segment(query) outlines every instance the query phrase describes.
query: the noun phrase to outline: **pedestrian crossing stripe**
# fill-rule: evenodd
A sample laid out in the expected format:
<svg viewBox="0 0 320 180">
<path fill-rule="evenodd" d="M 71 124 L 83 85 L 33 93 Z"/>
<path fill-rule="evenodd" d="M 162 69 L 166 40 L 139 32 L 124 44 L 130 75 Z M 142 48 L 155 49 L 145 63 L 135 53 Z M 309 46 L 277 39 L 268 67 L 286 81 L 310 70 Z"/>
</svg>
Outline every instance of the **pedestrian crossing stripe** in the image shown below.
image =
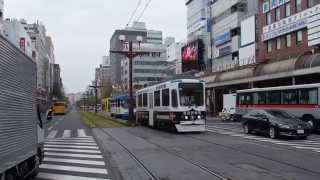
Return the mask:
<svg viewBox="0 0 320 180">
<path fill-rule="evenodd" d="M 297 141 L 299 140 L 291 141 L 285 141 L 266 138 L 256 136 L 245 134 L 241 132 L 241 129 L 230 128 L 230 129 L 224 127 L 220 127 L 219 128 L 217 124 L 214 126 L 210 125 L 207 125 L 207 131 L 210 132 L 224 135 L 228 135 L 233 137 L 237 137 L 247 139 L 259 141 L 264 142 L 268 142 L 279 145 L 289 146 L 297 149 L 310 150 L 314 152 L 320 152 L 320 138 L 314 138 L 311 140 Z"/>
<path fill-rule="evenodd" d="M 40 172 L 38 178 L 46 179 L 59 180 L 98 180 L 102 179 L 106 180 L 108 176 L 108 171 L 101 152 L 97 144 L 92 136 L 87 136 L 84 130 L 77 130 L 78 137 L 71 138 L 72 130 L 64 130 L 61 137 L 56 137 L 58 133 L 57 131 L 49 133 L 47 140 L 44 144 L 44 151 L 45 157 L 43 163 L 40 167 Z M 86 177 L 82 177 L 79 173 L 89 173 L 84 175 Z M 96 176 L 94 177 L 88 177 L 86 176 Z"/>
<path fill-rule="evenodd" d="M 108 179 L 94 178 L 84 177 L 68 175 L 56 174 L 46 173 L 42 173 L 41 171 L 37 177 L 39 178 L 46 179 L 63 180 L 110 180 Z"/>
</svg>

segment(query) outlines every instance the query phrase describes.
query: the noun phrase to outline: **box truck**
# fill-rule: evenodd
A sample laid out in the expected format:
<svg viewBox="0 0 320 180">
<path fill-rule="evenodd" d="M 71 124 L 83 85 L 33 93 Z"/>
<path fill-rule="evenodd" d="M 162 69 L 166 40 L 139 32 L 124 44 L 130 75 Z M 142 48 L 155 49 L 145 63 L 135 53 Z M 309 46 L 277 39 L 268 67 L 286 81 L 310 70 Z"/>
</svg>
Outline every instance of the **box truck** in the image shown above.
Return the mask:
<svg viewBox="0 0 320 180">
<path fill-rule="evenodd" d="M 9 180 L 24 179 L 32 176 L 36 176 L 38 172 L 40 164 L 43 158 L 43 152 L 44 134 L 42 121 L 40 112 L 40 108 L 36 100 L 36 63 L 29 57 L 0 35 L 0 180 Z"/>
</svg>

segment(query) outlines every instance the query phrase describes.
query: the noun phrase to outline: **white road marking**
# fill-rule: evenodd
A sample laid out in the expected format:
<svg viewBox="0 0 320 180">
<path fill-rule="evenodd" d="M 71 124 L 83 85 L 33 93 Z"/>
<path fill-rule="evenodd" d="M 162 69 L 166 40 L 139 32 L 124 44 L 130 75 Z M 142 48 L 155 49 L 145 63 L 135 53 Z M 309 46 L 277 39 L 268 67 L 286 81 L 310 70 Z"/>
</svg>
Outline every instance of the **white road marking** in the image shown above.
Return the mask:
<svg viewBox="0 0 320 180">
<path fill-rule="evenodd" d="M 100 151 L 92 150 L 87 150 L 71 149 L 67 149 L 51 148 L 46 148 L 45 146 L 44 150 L 47 151 L 53 151 L 64 152 L 68 152 L 83 153 L 94 154 L 98 154 L 102 153 Z"/>
<path fill-rule="evenodd" d="M 79 137 L 87 137 L 86 133 L 85 133 L 84 129 L 79 129 L 77 130 L 78 136 Z"/>
<path fill-rule="evenodd" d="M 85 138 L 55 138 L 58 140 L 92 140 L 94 139 L 90 136 L 89 136 Z"/>
<path fill-rule="evenodd" d="M 95 141 L 91 140 L 65 140 L 57 139 L 54 139 L 46 141 L 49 142 L 58 142 L 73 143 L 95 143 Z"/>
<path fill-rule="evenodd" d="M 56 162 L 71 163 L 79 164 L 94 165 L 98 165 L 105 166 L 105 165 L 104 161 L 98 161 L 90 160 L 86 160 L 70 159 L 56 158 L 52 158 L 46 157 L 45 156 L 44 161 L 52 162 Z"/>
<path fill-rule="evenodd" d="M 47 137 L 47 139 L 54 139 L 57 133 L 57 131 L 55 130 L 53 131 L 51 131 Z"/>
<path fill-rule="evenodd" d="M 101 159 L 103 158 L 102 155 L 98 155 L 82 154 L 76 154 L 72 153 L 74 154 L 66 153 L 57 153 L 49 152 L 45 152 L 45 155 L 54 156 L 70 157 L 73 157 L 78 158 L 76 157 L 82 158 L 97 159 Z"/>
<path fill-rule="evenodd" d="M 64 130 L 62 137 L 64 138 L 68 138 L 71 137 L 71 130 Z"/>
<path fill-rule="evenodd" d="M 97 144 L 95 143 L 83 143 L 75 142 L 77 143 L 69 142 L 63 142 L 65 141 L 59 142 L 52 141 L 44 143 L 49 145 L 53 144 L 52 145 L 58 144 L 56 145 L 72 145 L 87 146 L 97 146 Z"/>
<path fill-rule="evenodd" d="M 85 177 L 76 176 L 66 175 L 56 174 L 46 173 L 42 173 L 41 171 L 37 177 L 42 179 L 46 179 L 63 180 L 110 180 L 108 179 L 93 178 Z"/>
<path fill-rule="evenodd" d="M 293 147 L 300 149 L 305 149 L 316 150 L 320 150 L 320 148 L 310 147 L 294 146 Z"/>
<path fill-rule="evenodd" d="M 103 174 L 107 175 L 108 173 L 106 169 L 98 168 L 89 168 L 73 166 L 69 166 L 55 165 L 46 164 L 42 164 L 40 167 L 40 168 L 49 169 L 57 170 L 68 171 L 77 172 L 92 173 Z"/>
<path fill-rule="evenodd" d="M 46 144 L 43 146 L 47 147 L 62 148 L 72 148 L 87 149 L 99 149 L 99 147 L 97 146 L 82 146 L 68 145 L 54 145 Z"/>
</svg>

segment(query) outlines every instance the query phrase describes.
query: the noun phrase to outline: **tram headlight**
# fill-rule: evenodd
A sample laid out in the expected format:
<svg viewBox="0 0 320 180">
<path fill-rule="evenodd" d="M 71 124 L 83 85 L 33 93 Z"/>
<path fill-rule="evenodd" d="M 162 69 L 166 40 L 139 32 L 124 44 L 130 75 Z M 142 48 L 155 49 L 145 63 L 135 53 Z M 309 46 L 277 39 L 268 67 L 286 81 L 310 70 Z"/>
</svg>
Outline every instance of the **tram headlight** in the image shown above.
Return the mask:
<svg viewBox="0 0 320 180">
<path fill-rule="evenodd" d="M 185 116 L 185 120 L 188 120 L 190 118 L 187 116 Z"/>
<path fill-rule="evenodd" d="M 199 119 L 201 119 L 201 116 L 199 115 L 196 117 Z"/>
</svg>

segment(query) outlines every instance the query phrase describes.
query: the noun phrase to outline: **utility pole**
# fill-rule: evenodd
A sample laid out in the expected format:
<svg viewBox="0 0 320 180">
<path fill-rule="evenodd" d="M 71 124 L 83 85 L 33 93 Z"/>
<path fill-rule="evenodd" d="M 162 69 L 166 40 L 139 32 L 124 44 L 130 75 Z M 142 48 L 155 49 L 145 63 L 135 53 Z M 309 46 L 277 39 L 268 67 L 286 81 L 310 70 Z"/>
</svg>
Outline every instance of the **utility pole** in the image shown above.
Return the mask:
<svg viewBox="0 0 320 180">
<path fill-rule="evenodd" d="M 133 125 L 135 123 L 134 116 L 134 107 L 133 88 L 133 76 L 132 72 L 133 66 L 133 59 L 138 56 L 142 56 L 143 55 L 151 53 L 149 52 L 138 51 L 134 52 L 133 49 L 133 42 L 129 40 L 128 45 L 129 43 L 129 47 L 128 51 L 118 51 L 110 50 L 110 53 L 115 53 L 125 55 L 129 60 L 129 98 L 128 102 L 129 106 L 129 123 L 130 121 Z M 119 39 L 123 44 L 125 40 L 125 36 L 120 34 Z M 139 44 L 139 49 L 140 47 L 140 43 L 142 42 L 142 38 L 141 36 L 137 36 L 137 41 Z"/>
<path fill-rule="evenodd" d="M 98 80 L 96 80 L 94 85 L 90 86 L 89 87 L 93 88 L 95 92 L 95 111 L 96 115 L 98 111 L 97 109 L 98 99 L 98 89 L 104 86 L 98 86 L 97 81 Z"/>
</svg>

